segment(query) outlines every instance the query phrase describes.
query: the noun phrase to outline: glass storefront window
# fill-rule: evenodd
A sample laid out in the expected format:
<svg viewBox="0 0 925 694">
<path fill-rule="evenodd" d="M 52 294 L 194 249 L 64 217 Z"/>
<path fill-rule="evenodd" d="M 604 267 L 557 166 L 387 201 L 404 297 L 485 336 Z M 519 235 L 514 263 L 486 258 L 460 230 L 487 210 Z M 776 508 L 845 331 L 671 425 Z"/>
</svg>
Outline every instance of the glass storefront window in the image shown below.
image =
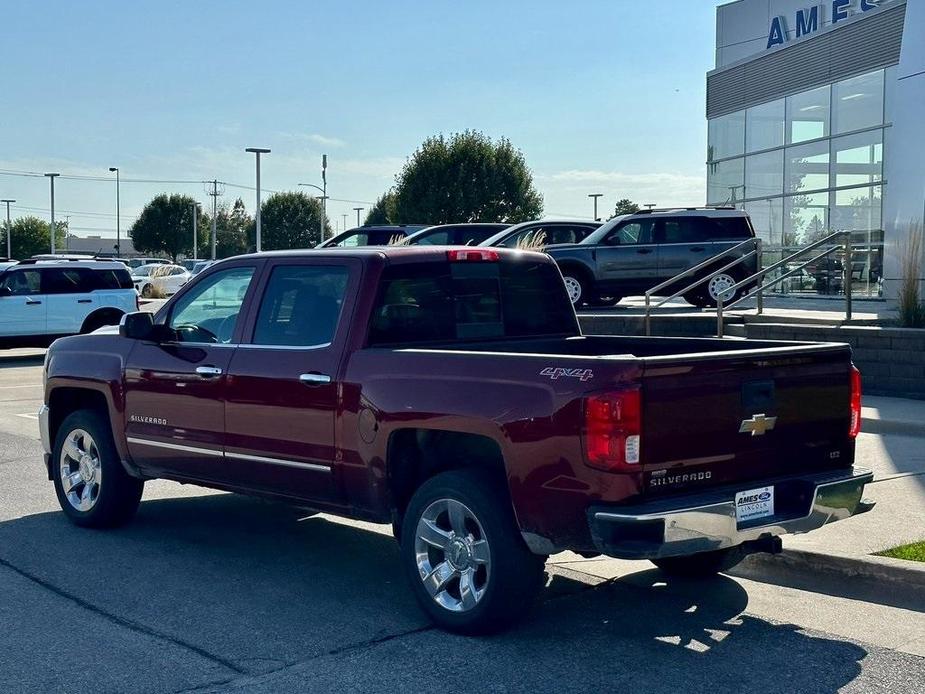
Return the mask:
<svg viewBox="0 0 925 694">
<path fill-rule="evenodd" d="M 788 246 L 811 243 L 826 236 L 829 228 L 828 215 L 829 192 L 806 195 L 797 195 L 784 198 L 784 245 Z"/>
<path fill-rule="evenodd" d="M 883 130 L 879 130 L 865 132 L 833 139 L 831 148 L 832 170 L 831 187 L 841 187 L 875 183 L 881 180 L 883 165 Z"/>
<path fill-rule="evenodd" d="M 744 198 L 744 158 L 738 158 L 717 163 L 708 164 L 707 189 L 708 204 L 720 205 L 729 203 L 733 203 Z"/>
<path fill-rule="evenodd" d="M 882 69 L 874 72 L 865 74 L 835 83 L 832 88 L 832 134 L 839 134 L 881 125 L 883 121 L 884 83 L 884 74 Z"/>
<path fill-rule="evenodd" d="M 881 229 L 882 225 L 881 211 L 882 203 L 880 185 L 871 187 L 851 189 L 832 192 L 831 221 L 831 227 L 833 231 L 876 231 Z"/>
<path fill-rule="evenodd" d="M 785 101 L 781 99 L 769 103 L 750 108 L 746 111 L 746 152 L 753 152 L 778 147 L 784 145 L 785 113 Z"/>
<path fill-rule="evenodd" d="M 767 244 L 773 246 L 782 246 L 783 218 L 783 198 L 773 198 L 771 199 L 754 201 L 745 203 L 744 208 L 750 217 L 757 236 Z"/>
<path fill-rule="evenodd" d="M 784 149 L 760 154 L 747 156 L 745 160 L 745 198 L 751 198 L 762 197 L 781 194 L 783 190 L 783 182 L 784 166 L 783 161 Z"/>
<path fill-rule="evenodd" d="M 829 185 L 829 141 L 823 141 L 787 148 L 785 161 L 786 169 L 787 192 L 793 192 L 828 189 Z"/>
<path fill-rule="evenodd" d="M 788 144 L 801 142 L 827 136 L 829 133 L 830 87 L 826 86 L 791 96 L 786 98 L 786 128 Z"/>
<path fill-rule="evenodd" d="M 708 125 L 708 161 L 744 154 L 745 122 L 745 111 L 741 111 L 709 120 Z"/>
</svg>

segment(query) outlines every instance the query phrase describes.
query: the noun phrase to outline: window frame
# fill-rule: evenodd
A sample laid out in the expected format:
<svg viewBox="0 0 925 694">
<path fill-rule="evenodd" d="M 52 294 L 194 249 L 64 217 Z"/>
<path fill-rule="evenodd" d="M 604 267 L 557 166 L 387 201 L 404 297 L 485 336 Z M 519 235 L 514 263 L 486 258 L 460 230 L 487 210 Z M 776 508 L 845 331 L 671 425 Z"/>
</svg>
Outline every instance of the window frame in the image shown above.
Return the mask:
<svg viewBox="0 0 925 694">
<path fill-rule="evenodd" d="M 11 268 L 0 274 L 0 283 L 4 286 L 9 277 L 17 273 L 21 273 L 34 272 L 38 274 L 39 281 L 38 290 L 34 292 L 17 294 L 10 294 L 5 298 L 13 297 L 36 296 L 43 295 L 43 291 L 42 276 L 40 268 L 34 267 L 29 267 L 27 268 Z"/>
<path fill-rule="evenodd" d="M 266 261 L 261 270 L 259 279 L 251 284 L 248 309 L 240 328 L 240 338 L 235 346 L 242 349 L 303 351 L 313 351 L 321 349 L 335 349 L 343 351 L 352 321 L 357 301 L 364 263 L 360 258 L 336 257 L 332 253 L 330 257 L 297 257 L 282 258 Z M 275 345 L 255 344 L 253 340 L 260 309 L 274 269 L 279 266 L 297 266 L 341 266 L 346 268 L 348 273 L 346 289 L 334 334 L 330 343 L 309 346 Z"/>
</svg>

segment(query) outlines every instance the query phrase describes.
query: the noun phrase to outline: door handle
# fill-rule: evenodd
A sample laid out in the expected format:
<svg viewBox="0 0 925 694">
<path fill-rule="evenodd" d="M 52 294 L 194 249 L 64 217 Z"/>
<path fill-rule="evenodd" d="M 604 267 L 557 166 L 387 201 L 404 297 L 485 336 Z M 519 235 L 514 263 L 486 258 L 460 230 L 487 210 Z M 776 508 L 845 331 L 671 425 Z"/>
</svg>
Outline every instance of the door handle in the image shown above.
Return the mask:
<svg viewBox="0 0 925 694">
<path fill-rule="evenodd" d="M 654 251 L 653 250 L 648 248 L 643 248 L 641 249 L 637 249 L 637 253 L 640 254 L 650 254 Z"/>
<path fill-rule="evenodd" d="M 304 373 L 299 376 L 299 382 L 308 386 L 315 386 L 327 384 L 331 383 L 331 377 L 328 375 L 315 372 L 311 372 L 309 373 Z"/>
<path fill-rule="evenodd" d="M 209 378 L 221 375 L 222 373 L 222 369 L 217 367 L 211 366 L 200 366 L 195 369 L 197 374 L 205 378 Z"/>
<path fill-rule="evenodd" d="M 25 301 L 26 305 L 40 305 L 43 303 L 39 300 L 29 300 Z"/>
<path fill-rule="evenodd" d="M 92 303 L 92 299 L 79 299 L 78 298 L 77 303 L 82 304 Z"/>
</svg>

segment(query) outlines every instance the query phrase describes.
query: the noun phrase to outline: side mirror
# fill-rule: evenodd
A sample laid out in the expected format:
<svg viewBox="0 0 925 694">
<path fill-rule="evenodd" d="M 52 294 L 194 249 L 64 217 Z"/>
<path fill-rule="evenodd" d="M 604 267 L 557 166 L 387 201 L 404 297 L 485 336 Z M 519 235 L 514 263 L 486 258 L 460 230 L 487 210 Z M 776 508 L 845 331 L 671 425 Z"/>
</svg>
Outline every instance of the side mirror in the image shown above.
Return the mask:
<svg viewBox="0 0 925 694">
<path fill-rule="evenodd" d="M 154 332 L 154 327 L 153 314 L 149 312 L 133 312 L 122 316 L 119 327 L 119 335 L 124 338 L 140 340 L 149 339 Z"/>
</svg>

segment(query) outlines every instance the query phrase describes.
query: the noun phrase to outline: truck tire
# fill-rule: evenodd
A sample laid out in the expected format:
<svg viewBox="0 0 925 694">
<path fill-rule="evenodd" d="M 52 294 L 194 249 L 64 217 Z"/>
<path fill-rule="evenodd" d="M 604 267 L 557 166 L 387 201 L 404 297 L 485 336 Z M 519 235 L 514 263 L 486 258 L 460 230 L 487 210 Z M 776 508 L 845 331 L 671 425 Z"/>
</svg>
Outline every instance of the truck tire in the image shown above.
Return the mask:
<svg viewBox="0 0 925 694">
<path fill-rule="evenodd" d="M 724 549 L 693 554 L 688 556 L 670 557 L 651 560 L 659 569 L 670 576 L 685 578 L 703 578 L 727 571 L 739 563 L 746 555 L 739 546 Z"/>
<path fill-rule="evenodd" d="M 129 476 L 123 468 L 114 444 L 109 423 L 101 414 L 94 410 L 85 409 L 74 412 L 65 418 L 58 430 L 53 448 L 51 468 L 56 494 L 62 510 L 75 525 L 96 528 L 118 527 L 129 521 L 137 511 L 143 490 L 143 481 Z"/>
<path fill-rule="evenodd" d="M 426 481 L 414 494 L 405 513 L 401 529 L 401 558 L 414 595 L 423 609 L 438 626 L 449 631 L 472 635 L 496 632 L 511 624 L 529 610 L 544 585 L 545 556 L 533 554 L 523 542 L 505 488 L 482 471 L 469 469 L 444 472 Z"/>
</svg>

